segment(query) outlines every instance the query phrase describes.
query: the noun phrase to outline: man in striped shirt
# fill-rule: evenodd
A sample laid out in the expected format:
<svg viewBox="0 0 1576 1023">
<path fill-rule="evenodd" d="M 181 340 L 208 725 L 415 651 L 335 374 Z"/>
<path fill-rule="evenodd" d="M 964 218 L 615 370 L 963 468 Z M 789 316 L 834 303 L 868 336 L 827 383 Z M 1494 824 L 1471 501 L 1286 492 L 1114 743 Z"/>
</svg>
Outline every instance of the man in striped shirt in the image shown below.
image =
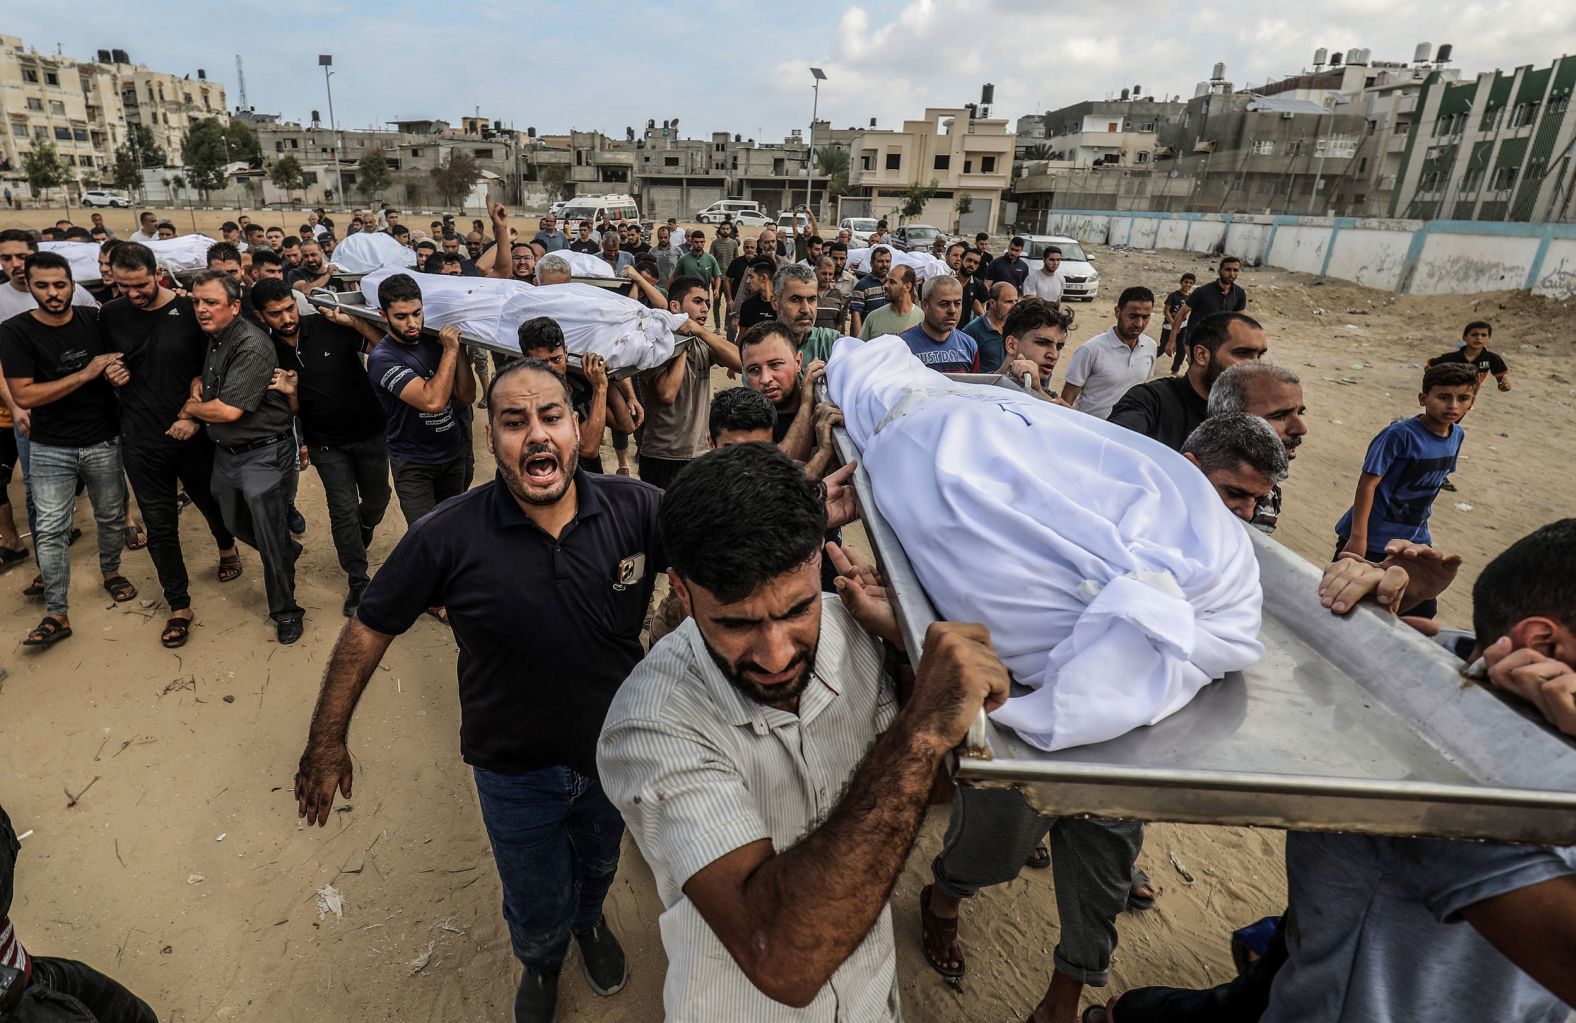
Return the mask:
<svg viewBox="0 0 1576 1023">
<path fill-rule="evenodd" d="M 660 925 L 668 964 L 663 1000 L 668 1021 L 890 1021 L 900 1016 L 888 898 L 917 833 L 938 768 L 979 712 L 1005 700 L 1008 678 L 982 626 L 941 622 L 930 629 L 917 673 L 906 670 L 899 632 L 874 572 L 829 543 L 827 553 L 839 567 L 838 597 L 821 594 L 820 557 L 828 517 L 820 485 L 770 445 L 749 442 L 714 451 L 693 462 L 667 492 L 659 518 L 671 583 L 691 618 L 655 646 L 618 691 L 598 742 L 598 775 L 654 872 L 665 908 Z"/>
</svg>

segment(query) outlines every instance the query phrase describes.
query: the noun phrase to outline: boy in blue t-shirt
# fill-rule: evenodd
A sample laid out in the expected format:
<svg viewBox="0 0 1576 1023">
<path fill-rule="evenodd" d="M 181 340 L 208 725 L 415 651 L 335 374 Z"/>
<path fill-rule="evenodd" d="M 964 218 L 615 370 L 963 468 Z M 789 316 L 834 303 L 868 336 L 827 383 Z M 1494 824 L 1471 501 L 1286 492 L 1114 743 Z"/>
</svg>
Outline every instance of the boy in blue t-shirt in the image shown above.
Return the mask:
<svg viewBox="0 0 1576 1023">
<path fill-rule="evenodd" d="M 1385 545 L 1394 538 L 1432 545 L 1428 522 L 1435 497 L 1454 468 L 1464 434 L 1458 422 L 1472 406 L 1478 384 L 1475 368 L 1457 362 L 1427 368 L 1418 400 L 1424 411 L 1419 416 L 1393 423 L 1380 432 L 1369 445 L 1352 506 L 1335 527 L 1339 542 L 1336 555 L 1348 550 L 1376 563 L 1385 560 Z M 1432 618 L 1426 607 L 1420 614 Z"/>
</svg>

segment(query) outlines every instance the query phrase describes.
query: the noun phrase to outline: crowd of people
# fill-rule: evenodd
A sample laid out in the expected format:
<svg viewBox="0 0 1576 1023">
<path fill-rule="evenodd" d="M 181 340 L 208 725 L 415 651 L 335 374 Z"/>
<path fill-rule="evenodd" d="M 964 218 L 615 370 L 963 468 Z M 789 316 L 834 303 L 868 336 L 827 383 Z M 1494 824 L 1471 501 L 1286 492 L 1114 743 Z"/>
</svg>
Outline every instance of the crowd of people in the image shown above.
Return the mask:
<svg viewBox="0 0 1576 1023">
<path fill-rule="evenodd" d="M 1106 322 L 1062 360 L 1073 327 L 1054 246 L 1030 267 L 1023 239 L 937 241 L 944 272 L 920 280 L 876 234 L 864 274 L 849 269 L 850 234 L 824 238 L 812 214 L 789 236 L 657 226 L 653 244 L 637 222 L 578 223 L 572 238 L 549 214 L 528 239 L 500 205 L 465 232 L 447 215 L 413 231 L 394 209 L 354 212 L 348 233 L 383 231 L 413 251 L 416 268 L 378 284 L 379 325 L 305 300 L 335 275 L 333 219 L 314 210 L 294 235 L 236 218 L 189 281 L 168 274 L 147 245 L 169 227 L 150 212 L 127 240 L 70 225 L 0 231 L 1 485 L 21 466 L 31 553 L 0 485 L 0 570 L 35 558 L 43 618 L 21 641 L 42 651 L 69 638 L 72 525 L 81 497 L 92 507 L 102 587 L 116 603 L 136 599 L 142 578 L 123 552 L 146 547 L 169 614 L 158 641 L 184 646 L 196 615 L 179 517 L 193 507 L 214 541 L 212 569 L 220 585 L 259 570 L 276 641 L 294 644 L 305 628 L 294 585 L 306 522 L 297 505 L 300 473 L 317 471 L 345 584 L 344 623 L 323 680 L 294 785 L 300 816 L 321 826 L 352 789 L 350 720 L 385 651 L 424 615 L 448 624 L 457 645 L 460 740 L 492 847 L 513 951 L 524 967 L 511 1012 L 518 1023 L 553 1020 L 571 944 L 591 990 L 612 997 L 628 980 L 627 958 L 602 912 L 627 826 L 658 883 L 670 1020 L 898 1020 L 894 927 L 915 928 L 930 968 L 954 982 L 970 969 L 962 924 L 970 897 L 1037 867 L 1053 871 L 1060 921 L 1047 989 L 1030 1020 L 1072 1023 L 1086 987 L 1106 985 L 1121 914 L 1153 908 L 1160 893 L 1136 864 L 1144 826 L 1100 817 L 1040 817 L 1013 791 L 952 787 L 944 763 L 981 710 L 1001 705 L 1010 683 L 985 624 L 940 623 L 910 651 L 878 574 L 841 535 L 860 512 L 832 437 L 842 413 L 815 395 L 835 341 L 893 335 L 939 373 L 998 373 L 1047 401 L 1147 436 L 1197 466 L 1231 514 L 1266 533 L 1277 528 L 1284 480 L 1310 430 L 1299 376 L 1278 363 L 1229 255 L 1202 286 L 1189 274 L 1161 301 L 1143 285 L 1121 290 Z M 1288 844 L 1289 910 L 1255 930 L 1238 979 L 1213 991 L 1142 988 L 1088 1009 L 1084 1021 L 1346 1020 L 1505 1019 L 1563 1022 L 1576 996 L 1576 849 L 1294 833 Z M 1434 546 L 1428 516 L 1457 461 L 1466 417 L 1488 376 L 1511 387 L 1489 323 L 1475 322 L 1421 374 L 1417 414 L 1384 428 L 1369 447 L 1319 589 L 1324 607 L 1344 615 L 1365 600 L 1401 616 L 1573 736 L 1576 732 L 1576 519 L 1556 522 L 1513 544 L 1478 577 L 1472 632 L 1439 627 L 1436 601 L 1461 564 Z M 664 365 L 617 379 L 597 355 L 571 358 L 560 323 L 542 316 L 518 324 L 518 354 L 467 348 L 457 328 L 425 329 L 422 286 L 426 274 L 489 276 L 550 288 L 576 276 L 564 251 L 601 258 L 632 300 L 682 316 L 680 351 Z M 88 966 L 31 955 L 6 918 L 15 841 L 1 812 L 0 965 L 0 1019 L 23 998 L 75 997 L 104 1023 L 154 1020 L 149 1006 Z M 891 890 L 933 802 L 950 801 L 950 822 L 917 907 L 893 917 Z M 42 239 L 99 242 L 101 280 L 82 283 Z M 374 574 L 368 552 L 395 498 L 407 524 Z M 476 483 L 477 426 L 497 474 Z M 659 574 L 669 594 L 652 608 Z"/>
</svg>

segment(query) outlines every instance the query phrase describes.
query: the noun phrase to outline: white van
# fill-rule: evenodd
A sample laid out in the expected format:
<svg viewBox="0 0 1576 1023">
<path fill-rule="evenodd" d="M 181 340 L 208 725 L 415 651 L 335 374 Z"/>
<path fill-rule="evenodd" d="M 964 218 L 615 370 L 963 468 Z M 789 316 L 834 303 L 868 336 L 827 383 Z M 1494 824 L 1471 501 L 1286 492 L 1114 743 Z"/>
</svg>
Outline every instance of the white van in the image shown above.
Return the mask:
<svg viewBox="0 0 1576 1023">
<path fill-rule="evenodd" d="M 760 205 L 757 201 L 726 199 L 717 201 L 696 213 L 695 218 L 700 224 L 721 223 L 728 215 L 737 218 L 740 213 L 761 213 Z"/>
<path fill-rule="evenodd" d="M 601 196 L 578 196 L 568 201 L 559 216 L 565 231 L 571 234 L 577 231 L 580 220 L 589 220 L 594 230 L 599 220 L 604 219 L 615 224 L 628 221 L 639 224 L 640 214 L 634 198 L 627 194 L 608 194 Z"/>
</svg>

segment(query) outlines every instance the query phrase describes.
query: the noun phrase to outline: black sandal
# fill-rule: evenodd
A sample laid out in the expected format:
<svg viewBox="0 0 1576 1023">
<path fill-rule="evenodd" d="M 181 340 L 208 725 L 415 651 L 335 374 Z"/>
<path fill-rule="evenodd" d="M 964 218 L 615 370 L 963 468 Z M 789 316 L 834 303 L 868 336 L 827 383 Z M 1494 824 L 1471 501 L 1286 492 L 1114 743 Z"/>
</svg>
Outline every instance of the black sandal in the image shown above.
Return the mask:
<svg viewBox="0 0 1576 1023">
<path fill-rule="evenodd" d="M 180 617 L 171 617 L 167 621 L 161 636 L 161 644 L 166 648 L 178 648 L 185 645 L 193 619 Z"/>
<path fill-rule="evenodd" d="M 242 575 L 242 566 L 239 551 L 228 555 L 220 554 L 217 570 L 217 578 L 221 583 L 232 581 Z"/>
<path fill-rule="evenodd" d="M 35 599 L 42 598 L 45 592 L 45 585 L 41 575 L 37 575 L 31 583 L 21 591 L 23 596 L 30 599 Z"/>
<path fill-rule="evenodd" d="M 15 549 L 0 547 L 0 571 L 4 571 L 27 560 L 31 555 L 26 547 Z"/>
<path fill-rule="evenodd" d="M 29 633 L 23 642 L 23 646 L 39 646 L 48 647 L 72 635 L 72 629 L 53 616 L 46 615 L 37 627 Z"/>
<path fill-rule="evenodd" d="M 958 918 L 946 919 L 932 913 L 929 906 L 933 886 L 925 885 L 919 896 L 922 950 L 928 965 L 949 982 L 959 980 L 966 974 L 966 964 L 962 951 L 957 947 Z M 955 969 L 945 964 L 949 962 L 956 962 L 961 965 Z"/>
<path fill-rule="evenodd" d="M 1050 855 L 1046 846 L 1043 841 L 1038 843 L 1031 851 L 1025 863 L 1026 867 L 1034 869 L 1047 869 L 1051 866 Z"/>
<path fill-rule="evenodd" d="M 116 603 L 124 603 L 136 597 L 138 592 L 135 586 L 122 575 L 117 574 L 103 580 L 103 587 L 111 596 Z"/>
</svg>

